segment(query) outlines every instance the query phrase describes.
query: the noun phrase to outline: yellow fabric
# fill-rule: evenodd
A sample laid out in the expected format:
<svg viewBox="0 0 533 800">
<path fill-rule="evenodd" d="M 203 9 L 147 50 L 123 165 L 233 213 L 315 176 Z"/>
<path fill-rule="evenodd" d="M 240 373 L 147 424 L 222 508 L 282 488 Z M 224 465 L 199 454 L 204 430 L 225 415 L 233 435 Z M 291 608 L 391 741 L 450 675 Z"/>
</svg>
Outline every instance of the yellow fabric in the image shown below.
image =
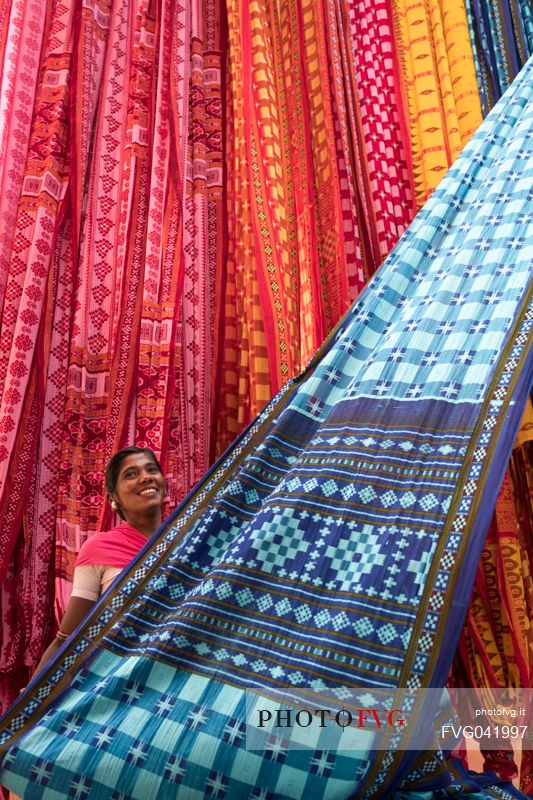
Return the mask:
<svg viewBox="0 0 533 800">
<path fill-rule="evenodd" d="M 276 0 L 255 0 L 251 3 L 228 0 L 227 123 L 228 242 L 225 281 L 225 301 L 222 319 L 223 342 L 221 364 L 217 378 L 214 415 L 218 453 L 223 452 L 240 430 L 259 412 L 287 380 L 302 369 L 349 305 L 340 181 L 338 174 L 324 11 L 312 0 L 292 0 L 279 6 Z"/>
<path fill-rule="evenodd" d="M 482 114 L 464 3 L 457 0 L 392 0 L 397 43 L 405 97 L 405 111 L 408 115 L 407 123 L 412 145 L 412 163 L 417 207 L 424 203 L 482 120 Z"/>
</svg>

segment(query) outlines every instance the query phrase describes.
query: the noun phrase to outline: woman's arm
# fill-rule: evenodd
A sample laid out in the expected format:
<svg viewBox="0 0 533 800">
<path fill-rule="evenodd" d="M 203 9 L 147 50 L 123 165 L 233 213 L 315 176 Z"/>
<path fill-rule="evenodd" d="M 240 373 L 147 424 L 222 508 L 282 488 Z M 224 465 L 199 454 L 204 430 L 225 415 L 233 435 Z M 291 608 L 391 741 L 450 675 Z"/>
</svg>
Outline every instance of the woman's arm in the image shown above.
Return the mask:
<svg viewBox="0 0 533 800">
<path fill-rule="evenodd" d="M 102 577 L 106 568 L 102 565 L 82 565 L 75 567 L 73 579 L 72 594 L 61 622 L 60 631 L 63 636 L 57 636 L 45 651 L 38 664 L 34 673 L 39 672 L 57 651 L 67 636 L 73 632 L 89 613 L 100 596 L 102 585 Z"/>
<path fill-rule="evenodd" d="M 60 630 L 63 633 L 69 635 L 74 631 L 91 610 L 95 604 L 95 600 L 77 596 L 71 596 L 61 623 Z M 63 642 L 65 638 L 56 637 L 44 652 L 35 670 L 34 674 L 38 672 L 52 657 L 59 648 Z"/>
</svg>

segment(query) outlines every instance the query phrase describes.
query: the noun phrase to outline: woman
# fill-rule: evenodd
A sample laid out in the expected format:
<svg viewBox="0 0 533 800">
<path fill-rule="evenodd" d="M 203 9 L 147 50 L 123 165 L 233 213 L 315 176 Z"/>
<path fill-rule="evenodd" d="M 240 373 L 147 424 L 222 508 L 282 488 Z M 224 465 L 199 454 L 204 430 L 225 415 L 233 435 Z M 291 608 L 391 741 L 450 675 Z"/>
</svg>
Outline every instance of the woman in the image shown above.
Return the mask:
<svg viewBox="0 0 533 800">
<path fill-rule="evenodd" d="M 116 577 L 133 559 L 160 525 L 166 486 L 159 462 L 151 449 L 129 446 L 119 451 L 112 456 L 106 468 L 105 477 L 107 496 L 112 508 L 121 517 L 121 522 L 110 531 L 96 533 L 83 544 L 78 555 L 75 568 L 72 593 L 56 637 L 45 651 L 37 667 L 36 672 L 44 666 L 90 611 L 95 603 Z"/>
<path fill-rule="evenodd" d="M 83 544 L 78 555 L 75 568 L 72 593 L 60 626 L 55 638 L 45 651 L 35 671 L 39 671 L 52 657 L 61 645 L 82 621 L 102 594 L 124 567 L 128 565 L 161 523 L 162 506 L 166 490 L 165 482 L 158 460 L 151 449 L 129 446 L 119 451 L 112 456 L 106 468 L 105 477 L 107 496 L 113 510 L 121 517 L 121 522 L 110 531 L 96 533 Z M 17 796 L 10 792 L 10 800 L 20 800 Z"/>
</svg>

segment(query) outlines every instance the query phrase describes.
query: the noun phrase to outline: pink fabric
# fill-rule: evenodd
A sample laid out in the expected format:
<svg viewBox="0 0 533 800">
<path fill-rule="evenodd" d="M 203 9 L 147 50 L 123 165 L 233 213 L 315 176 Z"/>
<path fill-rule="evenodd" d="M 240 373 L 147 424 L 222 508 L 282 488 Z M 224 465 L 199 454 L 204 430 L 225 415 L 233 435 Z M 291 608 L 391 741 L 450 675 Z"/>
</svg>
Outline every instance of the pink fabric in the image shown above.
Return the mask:
<svg viewBox="0 0 533 800">
<path fill-rule="evenodd" d="M 120 568 L 127 566 L 142 548 L 148 540 L 142 533 L 126 522 L 123 522 L 111 530 L 98 532 L 89 537 L 82 546 L 76 561 L 76 566 L 89 565 L 102 565 Z"/>
</svg>

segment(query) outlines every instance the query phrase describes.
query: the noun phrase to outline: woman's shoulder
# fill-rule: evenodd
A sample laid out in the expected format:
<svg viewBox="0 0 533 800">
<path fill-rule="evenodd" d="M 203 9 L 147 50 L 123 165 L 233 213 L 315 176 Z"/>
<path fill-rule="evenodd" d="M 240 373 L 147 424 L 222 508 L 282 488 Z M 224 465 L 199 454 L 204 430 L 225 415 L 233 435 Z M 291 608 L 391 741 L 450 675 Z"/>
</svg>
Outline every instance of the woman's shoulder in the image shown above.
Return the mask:
<svg viewBox="0 0 533 800">
<path fill-rule="evenodd" d="M 100 531 L 91 535 L 81 547 L 76 562 L 76 566 L 87 564 L 100 564 L 117 567 L 124 567 L 136 554 L 147 540 L 141 533 L 126 523 L 121 523 L 109 531 Z"/>
<path fill-rule="evenodd" d="M 84 564 L 97 563 L 92 560 L 95 555 L 99 554 L 113 536 L 115 529 L 110 530 L 112 531 L 100 531 L 90 534 L 80 548 L 77 559 L 77 565 Z"/>
</svg>

